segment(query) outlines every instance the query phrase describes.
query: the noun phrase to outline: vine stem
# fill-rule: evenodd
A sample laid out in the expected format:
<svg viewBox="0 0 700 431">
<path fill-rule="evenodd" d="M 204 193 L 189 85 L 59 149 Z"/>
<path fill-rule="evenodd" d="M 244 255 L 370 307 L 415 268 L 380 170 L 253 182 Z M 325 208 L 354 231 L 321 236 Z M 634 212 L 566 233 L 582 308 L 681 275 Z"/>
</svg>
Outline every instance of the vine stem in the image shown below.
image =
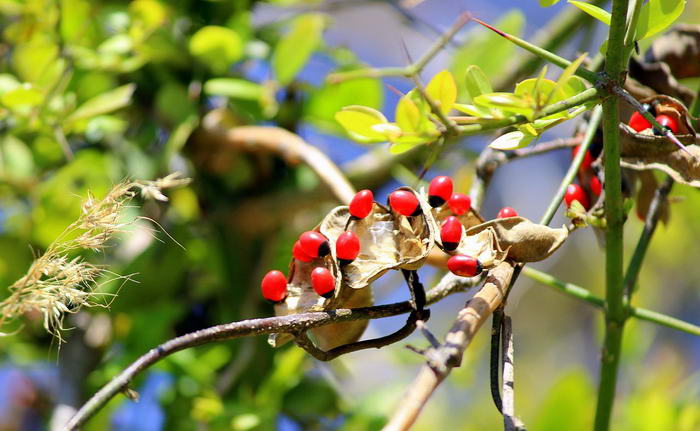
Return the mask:
<svg viewBox="0 0 700 431">
<path fill-rule="evenodd" d="M 626 316 L 624 296 L 623 273 L 623 202 L 621 186 L 619 119 L 619 98 L 613 96 L 603 100 L 603 127 L 605 168 L 605 211 L 607 226 L 605 234 L 606 246 L 605 260 L 606 282 L 605 335 L 601 358 L 601 367 L 594 427 L 595 431 L 608 431 L 614 402 L 623 331 Z M 625 79 L 625 69 L 628 59 L 628 51 L 624 45 L 629 0 L 613 0 L 610 26 L 605 64 L 605 72 L 614 86 L 621 86 Z"/>
</svg>

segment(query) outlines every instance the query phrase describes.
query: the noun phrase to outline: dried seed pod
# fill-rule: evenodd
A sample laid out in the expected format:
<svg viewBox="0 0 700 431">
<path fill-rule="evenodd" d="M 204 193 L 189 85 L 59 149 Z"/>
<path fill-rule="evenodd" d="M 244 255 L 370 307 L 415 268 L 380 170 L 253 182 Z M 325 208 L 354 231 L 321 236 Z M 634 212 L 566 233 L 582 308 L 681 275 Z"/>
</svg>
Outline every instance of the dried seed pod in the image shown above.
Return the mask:
<svg viewBox="0 0 700 431">
<path fill-rule="evenodd" d="M 371 214 L 360 220 L 354 219 L 347 223 L 350 215 L 347 207 L 337 207 L 326 216 L 321 224 L 320 230 L 329 239 L 334 250 L 336 240 L 344 231 L 346 225 L 360 240 L 360 253 L 354 260 L 343 267 L 343 283 L 355 289 L 362 289 L 391 269 L 416 269 L 421 266 L 433 244 L 434 238 L 434 223 L 427 200 L 418 195 L 415 191 L 407 187 L 401 187 L 399 191 L 411 193 L 417 197 L 423 214 L 412 217 L 402 216 L 375 202 Z"/>
<path fill-rule="evenodd" d="M 568 236 L 568 231 L 565 227 L 557 229 L 534 223 L 520 216 L 492 220 L 470 229 L 466 233 L 468 237 L 486 232 L 492 232 L 497 243 L 495 248 L 507 252 L 507 258 L 519 262 L 537 262 L 548 257 L 561 246 Z M 462 251 L 461 246 L 457 252 L 477 257 L 485 267 L 487 267 L 480 257 Z"/>
</svg>

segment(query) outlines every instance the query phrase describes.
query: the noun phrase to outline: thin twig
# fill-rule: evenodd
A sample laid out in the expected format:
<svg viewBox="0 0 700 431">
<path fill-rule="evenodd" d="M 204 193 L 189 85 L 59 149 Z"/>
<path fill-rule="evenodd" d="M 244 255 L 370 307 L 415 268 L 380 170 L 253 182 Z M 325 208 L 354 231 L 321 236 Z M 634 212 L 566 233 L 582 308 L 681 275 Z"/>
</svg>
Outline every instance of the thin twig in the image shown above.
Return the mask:
<svg viewBox="0 0 700 431">
<path fill-rule="evenodd" d="M 502 410 L 504 422 L 504 431 L 515 431 L 521 429 L 520 420 L 515 416 L 514 377 L 514 350 L 511 318 L 504 314 L 502 317 L 502 328 L 501 332 L 503 357 L 502 367 L 503 377 L 503 383 Z"/>
<path fill-rule="evenodd" d="M 500 389 L 500 360 L 501 344 L 502 322 L 504 313 L 503 310 L 503 304 L 499 308 L 494 311 L 492 319 L 492 325 L 489 369 L 490 367 L 490 386 L 492 399 L 498 411 L 501 413 L 503 412 L 503 406 Z"/>
</svg>

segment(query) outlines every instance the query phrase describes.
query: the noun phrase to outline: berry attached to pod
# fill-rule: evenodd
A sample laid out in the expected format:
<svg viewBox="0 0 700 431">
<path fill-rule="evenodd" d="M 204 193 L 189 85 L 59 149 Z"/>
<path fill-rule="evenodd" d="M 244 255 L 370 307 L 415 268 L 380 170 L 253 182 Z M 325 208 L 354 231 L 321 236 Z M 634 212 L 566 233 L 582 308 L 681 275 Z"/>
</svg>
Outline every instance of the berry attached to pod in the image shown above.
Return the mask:
<svg viewBox="0 0 700 431">
<path fill-rule="evenodd" d="M 354 217 L 358 219 L 362 219 L 368 216 L 372 211 L 374 199 L 373 191 L 366 190 L 362 190 L 355 194 L 349 205 L 349 211 L 352 217 Z"/>
<path fill-rule="evenodd" d="M 602 185 L 599 180 L 597 176 L 593 176 L 590 181 L 590 188 L 592 192 L 595 196 L 599 196 L 602 192 Z"/>
<path fill-rule="evenodd" d="M 421 214 L 422 212 L 419 201 L 415 194 L 407 190 L 396 190 L 389 195 L 389 206 L 396 212 L 405 216 L 416 216 Z"/>
<path fill-rule="evenodd" d="M 578 201 L 586 210 L 589 209 L 589 203 L 588 198 L 585 192 L 581 186 L 573 183 L 568 185 L 564 198 L 567 207 L 571 207 L 573 201 Z"/>
<path fill-rule="evenodd" d="M 471 199 L 468 195 L 461 193 L 454 193 L 447 202 L 449 207 L 453 214 L 457 215 L 457 216 L 465 214 L 470 211 L 471 207 Z"/>
<path fill-rule="evenodd" d="M 270 270 L 263 278 L 261 284 L 261 289 L 263 297 L 271 302 L 278 303 L 284 301 L 287 295 L 287 280 L 284 274 L 277 270 Z"/>
<path fill-rule="evenodd" d="M 651 123 L 638 112 L 634 112 L 631 116 L 629 120 L 628 124 L 631 128 L 637 132 L 641 132 L 647 129 L 652 127 Z"/>
<path fill-rule="evenodd" d="M 330 247 L 327 238 L 319 232 L 313 231 L 306 231 L 299 238 L 299 242 L 302 250 L 309 256 L 313 258 L 327 256 L 330 252 Z"/>
<path fill-rule="evenodd" d="M 518 214 L 514 208 L 510 207 L 504 207 L 497 213 L 497 218 L 505 218 L 514 217 L 518 216 Z"/>
<path fill-rule="evenodd" d="M 305 253 L 301 246 L 301 244 L 299 240 L 297 240 L 294 244 L 292 251 L 292 254 L 294 258 L 300 261 L 305 262 L 310 262 L 314 259 L 306 253 Z"/>
<path fill-rule="evenodd" d="M 431 181 L 429 187 L 428 196 L 429 204 L 434 208 L 442 206 L 451 198 L 453 190 L 453 183 L 450 177 L 444 176 L 438 176 Z"/>
<path fill-rule="evenodd" d="M 454 251 L 458 246 L 462 236 L 462 225 L 457 217 L 451 216 L 446 218 L 442 225 L 440 233 L 441 241 L 446 251 Z"/>
<path fill-rule="evenodd" d="M 464 277 L 473 277 L 481 273 L 483 269 L 479 261 L 471 256 L 463 255 L 454 255 L 448 260 L 447 265 L 449 270 L 456 275 Z"/>
<path fill-rule="evenodd" d="M 329 298 L 333 296 L 334 291 L 335 287 L 335 280 L 332 274 L 327 268 L 323 267 L 316 267 L 311 273 L 311 283 L 314 290 L 317 294 L 325 298 Z"/>
<path fill-rule="evenodd" d="M 336 256 L 338 259 L 341 266 L 345 266 L 355 260 L 359 254 L 360 250 L 360 241 L 358 237 L 355 233 L 347 231 L 338 236 L 336 243 Z"/>
<path fill-rule="evenodd" d="M 656 117 L 656 121 L 665 128 L 669 128 L 674 134 L 678 132 L 678 123 L 673 117 L 663 114 Z M 653 133 L 658 134 L 656 128 Z"/>
</svg>

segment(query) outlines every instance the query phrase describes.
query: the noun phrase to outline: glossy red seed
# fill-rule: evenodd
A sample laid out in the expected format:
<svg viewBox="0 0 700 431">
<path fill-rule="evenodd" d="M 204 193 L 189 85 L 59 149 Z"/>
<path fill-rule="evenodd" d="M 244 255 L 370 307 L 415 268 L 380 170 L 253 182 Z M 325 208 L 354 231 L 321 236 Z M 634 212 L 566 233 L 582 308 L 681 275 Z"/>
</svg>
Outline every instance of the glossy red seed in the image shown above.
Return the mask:
<svg viewBox="0 0 700 431">
<path fill-rule="evenodd" d="M 631 116 L 629 120 L 628 124 L 631 128 L 637 132 L 641 132 L 647 129 L 652 127 L 651 123 L 647 120 L 638 112 L 634 112 Z"/>
<path fill-rule="evenodd" d="M 433 208 L 441 206 L 451 198 L 453 190 L 453 183 L 450 177 L 444 176 L 437 176 L 430 182 L 428 194 L 429 203 Z"/>
<path fill-rule="evenodd" d="M 677 133 L 678 131 L 678 122 L 673 117 L 663 114 L 656 117 L 656 121 L 663 126 L 670 128 L 673 133 Z"/>
<path fill-rule="evenodd" d="M 309 256 L 313 258 L 318 257 L 322 257 L 330 253 L 330 247 L 327 238 L 319 232 L 313 231 L 306 231 L 299 238 L 301 249 Z"/>
<path fill-rule="evenodd" d="M 585 192 L 581 186 L 577 184 L 571 184 L 567 187 L 564 199 L 567 206 L 569 208 L 574 201 L 578 201 L 585 209 L 589 209 L 589 203 L 588 198 Z"/>
<path fill-rule="evenodd" d="M 468 195 L 461 193 L 454 193 L 447 202 L 449 207 L 453 214 L 457 215 L 461 215 L 465 214 L 470 211 L 471 207 L 471 199 Z"/>
<path fill-rule="evenodd" d="M 586 171 L 591 168 L 591 164 L 592 164 L 594 160 L 592 155 L 591 155 L 590 151 L 587 150 L 583 160 L 579 168 L 579 172 L 582 172 Z M 575 158 L 581 146 L 577 146 L 572 149 L 572 159 Z"/>
<path fill-rule="evenodd" d="M 352 216 L 357 218 L 362 219 L 368 216 L 371 212 L 373 207 L 374 197 L 373 192 L 369 190 L 361 190 L 354 196 L 349 205 L 349 211 Z"/>
<path fill-rule="evenodd" d="M 454 255 L 448 260 L 447 265 L 449 270 L 456 275 L 466 277 L 472 277 L 481 273 L 483 269 L 479 261 L 472 257 L 464 255 Z"/>
<path fill-rule="evenodd" d="M 511 207 L 504 207 L 498 212 L 497 217 L 498 218 L 505 218 L 514 217 L 518 216 L 518 213 Z"/>
<path fill-rule="evenodd" d="M 268 300 L 274 302 L 281 302 L 287 297 L 287 280 L 284 274 L 277 270 L 270 270 L 263 278 L 261 284 L 261 289 L 263 297 Z"/>
<path fill-rule="evenodd" d="M 451 251 L 457 248 L 462 236 L 462 225 L 457 217 L 451 216 L 446 218 L 442 225 L 440 233 L 442 244 L 446 250 Z"/>
<path fill-rule="evenodd" d="M 310 256 L 306 253 L 304 251 L 301 247 L 300 241 L 298 239 L 294 244 L 292 251 L 293 257 L 298 260 L 304 262 L 309 262 L 313 260 L 313 257 Z"/>
<path fill-rule="evenodd" d="M 323 267 L 316 267 L 311 273 L 311 283 L 314 290 L 318 295 L 322 296 L 327 298 L 332 296 L 335 286 L 335 280 L 333 276 L 327 268 Z"/>
<path fill-rule="evenodd" d="M 415 216 L 421 214 L 421 209 L 418 198 L 411 192 L 407 190 L 396 190 L 389 195 L 389 204 L 394 211 L 405 216 Z"/>
<path fill-rule="evenodd" d="M 599 196 L 602 192 L 602 185 L 599 180 L 597 176 L 593 176 L 590 181 L 590 188 L 592 192 L 595 196 Z"/>
<path fill-rule="evenodd" d="M 344 232 L 336 239 L 336 256 L 341 262 L 341 264 L 346 264 L 356 259 L 360 251 L 360 241 L 357 235 L 352 232 Z"/>
</svg>

